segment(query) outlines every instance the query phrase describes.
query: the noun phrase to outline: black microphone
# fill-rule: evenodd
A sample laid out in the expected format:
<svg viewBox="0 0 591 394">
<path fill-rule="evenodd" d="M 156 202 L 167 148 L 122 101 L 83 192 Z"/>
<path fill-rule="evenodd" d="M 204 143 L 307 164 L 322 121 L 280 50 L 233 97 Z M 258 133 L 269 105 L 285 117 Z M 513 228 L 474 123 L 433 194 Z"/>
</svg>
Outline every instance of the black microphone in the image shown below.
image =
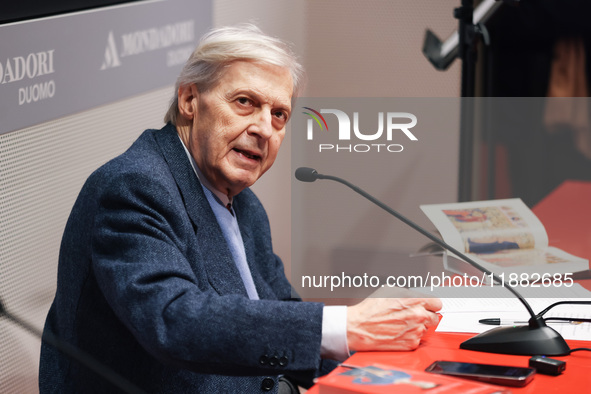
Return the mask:
<svg viewBox="0 0 591 394">
<path fill-rule="evenodd" d="M 299 167 L 295 172 L 295 176 L 299 181 L 306 182 L 313 182 L 317 179 L 320 174 L 318 174 L 316 170 L 308 167 Z"/>
<path fill-rule="evenodd" d="M 519 299 L 531 316 L 526 326 L 511 326 L 495 328 L 480 334 L 460 344 L 459 348 L 494 353 L 524 355 L 551 355 L 555 356 L 566 355 L 570 353 L 570 348 L 561 335 L 552 328 L 547 326 L 542 316 L 536 315 L 527 301 L 512 287 L 505 283 L 504 287 Z M 499 277 L 453 247 L 409 219 L 405 217 L 365 191 L 345 180 L 336 176 L 320 174 L 314 169 L 306 167 L 300 167 L 295 172 L 296 179 L 305 182 L 313 182 L 317 179 L 329 179 L 340 183 L 350 188 L 428 238 L 441 247 L 459 256 L 475 268 L 493 278 L 498 285 L 503 283 Z"/>
<path fill-rule="evenodd" d="M 81 349 L 76 347 L 54 335 L 48 332 L 42 332 L 28 323 L 19 318 L 8 311 L 0 299 L 0 317 L 4 316 L 9 320 L 47 343 L 59 351 L 93 371 L 120 389 L 127 393 L 136 394 L 147 394 L 145 391 L 139 388 L 128 380 Z"/>
</svg>

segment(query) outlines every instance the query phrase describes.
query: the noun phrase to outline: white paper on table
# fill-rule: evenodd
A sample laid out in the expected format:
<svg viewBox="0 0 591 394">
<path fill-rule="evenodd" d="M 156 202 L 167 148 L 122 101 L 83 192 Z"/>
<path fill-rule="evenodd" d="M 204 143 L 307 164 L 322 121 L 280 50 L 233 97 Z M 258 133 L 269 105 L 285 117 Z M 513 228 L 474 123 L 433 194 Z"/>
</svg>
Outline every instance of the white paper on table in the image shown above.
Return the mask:
<svg viewBox="0 0 591 394">
<path fill-rule="evenodd" d="M 437 288 L 433 291 L 426 289 L 427 294 L 441 297 L 443 307 L 441 311 L 442 318 L 436 330 L 436 332 L 480 333 L 496 327 L 479 323 L 480 319 L 497 318 L 505 320 L 519 322 L 526 322 L 530 317 L 522 303 L 516 298 L 507 295 L 509 290 L 500 287 L 445 287 Z M 558 289 L 550 287 L 543 290 L 544 298 L 529 298 L 541 294 L 539 289 L 521 288 L 517 289 L 526 299 L 534 311 L 538 313 L 553 303 L 564 300 L 591 301 L 591 293 L 580 285 L 576 284 L 566 290 L 562 288 Z M 547 324 L 558 332 L 566 339 L 591 341 L 591 323 L 582 323 L 578 324 L 557 322 L 548 322 Z M 543 317 L 591 318 L 591 305 L 561 305 L 551 309 Z M 417 292 L 422 288 L 416 288 Z M 515 323 L 519 325 L 527 323 Z"/>
</svg>

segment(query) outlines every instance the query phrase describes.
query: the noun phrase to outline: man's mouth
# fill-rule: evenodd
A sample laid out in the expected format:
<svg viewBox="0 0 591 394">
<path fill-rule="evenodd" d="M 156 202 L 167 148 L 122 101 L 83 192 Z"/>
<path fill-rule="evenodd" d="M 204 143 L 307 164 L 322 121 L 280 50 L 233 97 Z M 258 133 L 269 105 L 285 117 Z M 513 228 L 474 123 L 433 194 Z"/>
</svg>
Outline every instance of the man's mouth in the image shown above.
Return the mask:
<svg viewBox="0 0 591 394">
<path fill-rule="evenodd" d="M 252 160 L 257 160 L 257 161 L 261 160 L 261 156 L 256 154 L 256 153 L 239 149 L 235 148 L 233 148 L 233 150 Z"/>
</svg>

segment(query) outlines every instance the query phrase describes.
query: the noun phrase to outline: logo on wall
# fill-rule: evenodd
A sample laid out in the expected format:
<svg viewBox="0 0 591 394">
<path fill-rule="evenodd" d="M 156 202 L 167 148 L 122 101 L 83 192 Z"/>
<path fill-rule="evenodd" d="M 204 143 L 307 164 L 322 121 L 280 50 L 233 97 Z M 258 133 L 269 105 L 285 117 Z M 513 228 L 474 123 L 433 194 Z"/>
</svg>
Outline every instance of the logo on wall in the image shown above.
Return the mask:
<svg viewBox="0 0 591 394">
<path fill-rule="evenodd" d="M 56 18 L 38 18 L 0 25 L 0 135 L 76 114 L 110 103 L 169 86 L 193 51 L 198 37 L 212 26 L 212 0 L 176 0 L 172 1 L 144 1 L 131 3 L 122 7 L 98 7 L 83 13 L 66 13 Z M 93 90 L 92 94 L 81 94 L 82 87 Z M 117 89 L 108 88 L 115 85 Z"/>
<path fill-rule="evenodd" d="M 25 56 L 16 56 L 11 58 L 7 58 L 5 62 L 0 62 L 0 85 L 24 81 L 41 79 L 42 81 L 28 84 L 18 88 L 18 106 L 42 100 L 53 98 L 56 90 L 56 85 L 54 80 L 41 78 L 55 73 L 54 60 L 54 55 L 55 49 L 30 53 Z"/>
<path fill-rule="evenodd" d="M 184 63 L 189 57 L 194 49 L 193 45 L 195 38 L 195 24 L 194 20 L 189 20 L 166 25 L 156 28 L 144 29 L 122 34 L 117 42 L 114 32 L 110 31 L 108 36 L 103 61 L 99 70 L 105 70 L 121 66 L 124 58 L 158 50 L 170 48 L 166 54 L 166 64 L 170 67 Z"/>
<path fill-rule="evenodd" d="M 306 137 L 308 141 L 314 140 L 314 129 L 320 129 L 321 133 L 329 133 L 328 123 L 322 114 L 334 114 L 338 123 L 337 134 L 331 136 L 332 141 L 337 137 L 337 143 L 324 143 L 327 134 L 323 134 L 323 143 L 318 144 L 318 152 L 347 152 L 351 153 L 382 152 L 402 152 L 404 148 L 402 144 L 392 143 L 394 139 L 401 135 L 412 141 L 418 141 L 417 137 L 409 130 L 417 125 L 417 118 L 414 114 L 405 112 L 381 112 L 377 113 L 378 122 L 377 131 L 369 132 L 360 129 L 359 112 L 353 112 L 353 123 L 347 113 L 338 109 L 322 109 L 318 111 L 309 107 L 302 107 L 307 111 L 302 113 L 308 116 L 306 130 Z M 364 143 L 353 144 L 342 143 L 349 141 L 364 141 Z"/>
<path fill-rule="evenodd" d="M 121 65 L 117 51 L 117 48 L 115 42 L 114 36 L 111 30 L 109 33 L 107 45 L 105 51 L 104 60 L 102 66 L 101 64 L 100 70 L 104 70 L 108 68 L 112 68 L 117 67 Z"/>
</svg>

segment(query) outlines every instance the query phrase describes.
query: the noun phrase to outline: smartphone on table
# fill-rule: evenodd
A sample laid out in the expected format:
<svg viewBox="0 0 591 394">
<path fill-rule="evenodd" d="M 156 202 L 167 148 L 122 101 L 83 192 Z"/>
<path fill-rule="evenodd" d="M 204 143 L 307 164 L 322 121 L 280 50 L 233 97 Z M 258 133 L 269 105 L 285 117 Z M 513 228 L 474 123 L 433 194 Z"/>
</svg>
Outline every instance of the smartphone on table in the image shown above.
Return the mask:
<svg viewBox="0 0 591 394">
<path fill-rule="evenodd" d="M 516 387 L 522 387 L 528 384 L 533 378 L 536 372 L 534 368 L 485 364 L 469 363 L 465 362 L 443 361 L 440 360 L 433 363 L 425 370 L 428 372 L 465 378 L 493 384 Z"/>
</svg>

